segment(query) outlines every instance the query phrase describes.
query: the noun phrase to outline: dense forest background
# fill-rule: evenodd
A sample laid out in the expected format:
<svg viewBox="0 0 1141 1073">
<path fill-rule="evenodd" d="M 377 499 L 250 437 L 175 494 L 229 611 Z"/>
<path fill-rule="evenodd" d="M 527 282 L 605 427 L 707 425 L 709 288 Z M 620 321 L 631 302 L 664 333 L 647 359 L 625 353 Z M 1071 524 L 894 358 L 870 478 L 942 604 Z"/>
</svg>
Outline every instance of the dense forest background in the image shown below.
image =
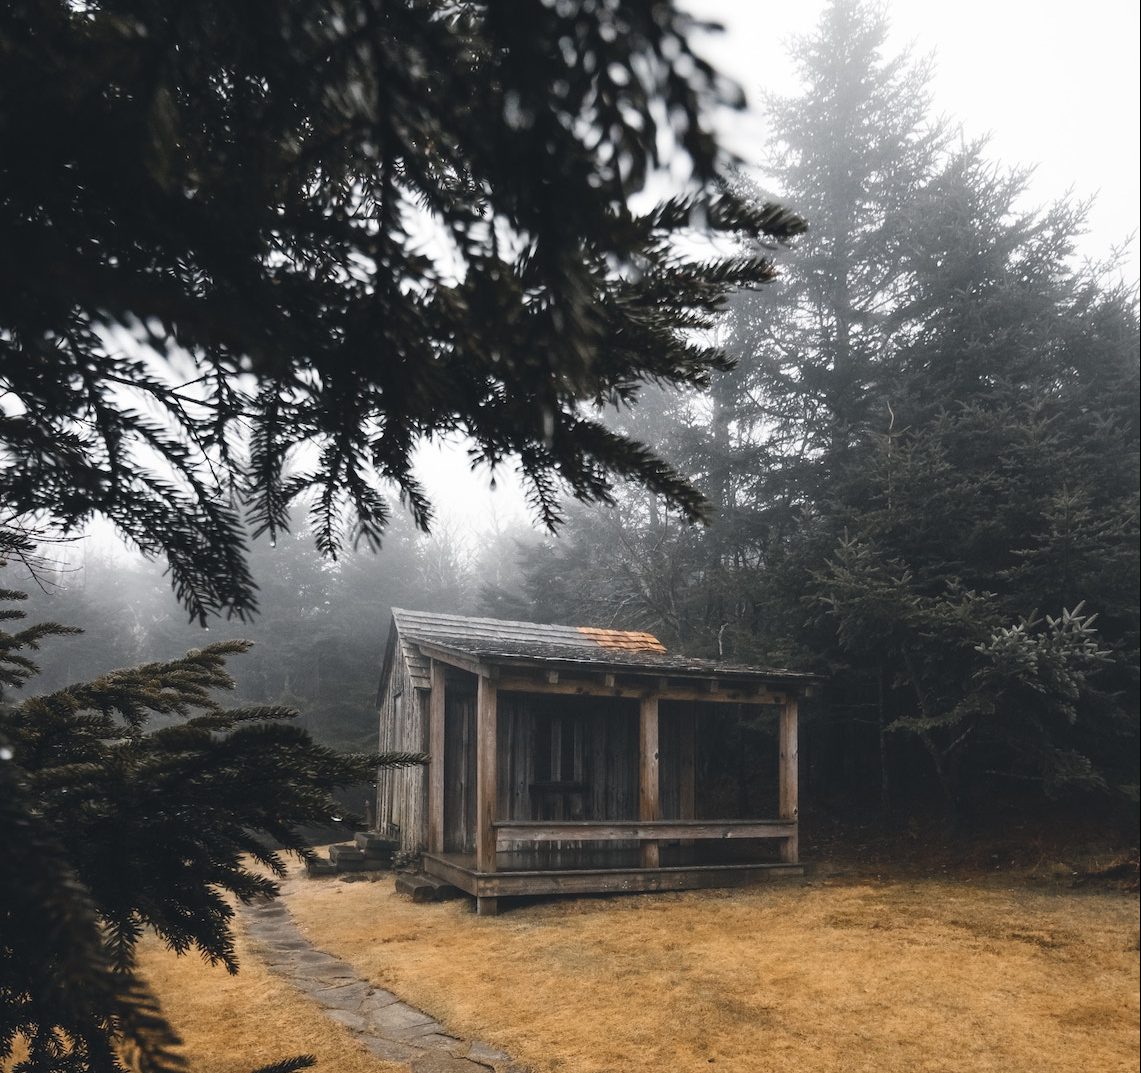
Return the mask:
<svg viewBox="0 0 1141 1073">
<path fill-rule="evenodd" d="M 1074 253 L 1086 206 L 1071 198 L 1037 209 L 1025 206 L 1026 173 L 1005 169 L 933 110 L 925 63 L 885 54 L 883 14 L 854 5 L 835 5 L 816 34 L 795 46 L 804 91 L 766 103 L 772 131 L 766 189 L 752 188 L 758 202 L 774 195 L 810 221 L 811 231 L 782 256 L 779 282 L 735 299 L 716 337 L 737 363 L 702 391 L 647 390 L 636 407 L 612 415 L 613 426 L 648 445 L 701 487 L 711 503 L 708 525 L 692 526 L 643 489 L 623 487 L 612 505 L 572 505 L 557 537 L 520 526 L 480 533 L 439 531 L 429 539 L 409 524 L 392 526 L 381 551 L 323 560 L 305 533 L 252 543 L 251 572 L 259 581 L 261 614 L 251 623 L 187 624 L 159 565 L 97 546 L 55 549 L 63 565 L 29 601 L 28 616 L 81 626 L 83 638 L 53 640 L 41 655 L 45 690 L 228 637 L 249 637 L 256 647 L 231 665 L 241 702 L 293 705 L 317 739 L 347 750 L 375 746 L 374 697 L 390 606 L 652 630 L 672 649 L 702 656 L 821 672 L 828 682 L 803 713 L 802 775 L 810 808 L 876 808 L 886 815 L 929 808 L 955 826 L 1012 807 L 1079 799 L 1135 816 L 1138 778 L 1138 314 L 1136 285 L 1121 282 L 1115 263 L 1081 264 Z M 740 722 L 724 727 L 747 784 L 764 728 Z"/>
</svg>

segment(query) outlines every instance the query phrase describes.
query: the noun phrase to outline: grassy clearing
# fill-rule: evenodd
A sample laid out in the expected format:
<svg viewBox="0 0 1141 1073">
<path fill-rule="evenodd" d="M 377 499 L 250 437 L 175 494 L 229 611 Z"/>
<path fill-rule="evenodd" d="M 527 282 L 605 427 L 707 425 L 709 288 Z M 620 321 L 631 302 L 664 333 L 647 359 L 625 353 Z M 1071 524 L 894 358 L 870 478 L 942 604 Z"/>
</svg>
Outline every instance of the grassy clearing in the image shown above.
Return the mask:
<svg viewBox="0 0 1141 1073">
<path fill-rule="evenodd" d="M 320 1073 L 406 1073 L 405 1066 L 379 1061 L 355 1041 L 349 1030 L 324 1016 L 320 1009 L 281 978 L 269 973 L 246 941 L 239 934 L 238 948 L 241 970 L 237 976 L 230 976 L 220 967 L 211 967 L 195 954 L 179 958 L 165 950 L 157 940 L 149 939 L 140 946 L 140 967 L 160 997 L 166 1013 L 184 1040 L 184 1053 L 194 1073 L 246 1073 L 260 1066 L 300 1054 L 316 1054 Z"/>
<path fill-rule="evenodd" d="M 418 907 L 395 895 L 387 875 L 375 882 L 291 879 L 284 888 L 290 909 L 312 941 L 445 1022 L 450 1031 L 499 1045 L 541 1073 L 627 1073 L 644 1070 L 762 1073 L 803 1069 L 818 1073 L 1017 1073 L 1117 1073 L 1138 1069 L 1138 908 L 1135 894 L 1046 891 L 956 879 L 874 880 L 864 876 L 735 891 L 555 900 L 512 908 L 499 918 L 476 918 L 463 901 Z M 193 956 L 177 959 L 150 940 L 140 950 L 142 967 L 184 1039 L 190 1067 L 198 1073 L 242 1073 L 290 1054 L 317 1053 L 324 1073 L 395 1073 L 400 1068 L 374 1058 L 300 993 L 264 968 L 250 944 L 238 937 L 242 972 L 235 978 Z"/>
<path fill-rule="evenodd" d="M 759 1073 L 781 1070 L 972 1073 L 1012 1071 L 1114 1073 L 1138 1068 L 1138 938 L 1136 897 L 1118 894 L 1010 890 L 948 880 L 883 881 L 843 880 L 745 890 L 549 901 L 513 909 L 498 918 L 476 918 L 463 901 L 417 907 L 395 895 L 388 878 L 375 882 L 298 881 L 288 884 L 288 905 L 311 940 L 445 1022 L 454 1033 L 478 1037 L 502 1047 L 543 1073 L 602 1073 L 653 1070 Z"/>
</svg>

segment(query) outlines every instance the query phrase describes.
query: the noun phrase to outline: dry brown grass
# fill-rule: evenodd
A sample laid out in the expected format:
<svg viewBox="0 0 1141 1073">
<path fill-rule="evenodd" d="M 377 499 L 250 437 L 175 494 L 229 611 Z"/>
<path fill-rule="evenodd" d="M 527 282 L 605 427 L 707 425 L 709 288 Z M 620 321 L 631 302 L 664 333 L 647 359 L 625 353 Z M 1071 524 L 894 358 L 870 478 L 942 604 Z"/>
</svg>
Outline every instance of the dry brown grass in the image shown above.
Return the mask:
<svg viewBox="0 0 1141 1073">
<path fill-rule="evenodd" d="M 512 909 L 498 918 L 475 918 L 465 901 L 416 906 L 394 894 L 389 876 L 373 882 L 291 880 L 285 888 L 289 907 L 312 942 L 352 963 L 361 975 L 429 1011 L 455 1032 L 499 1045 L 541 1073 L 627 1073 L 631 1071 L 873 1073 L 1105 1073 L 1138 1070 L 1138 934 L 1136 897 L 1118 893 L 1012 890 L 955 880 L 848 881 L 677 894 L 553 900 Z M 317 1053 L 324 1073 L 392 1073 L 401 1068 L 375 1059 L 306 997 L 266 970 L 248 944 L 239 937 L 242 972 L 235 978 L 192 957 L 176 959 L 151 940 L 140 949 L 142 967 L 182 1036 L 194 1073 L 241 1073 L 289 1054 Z"/>
<path fill-rule="evenodd" d="M 138 947 L 140 969 L 161 1000 L 164 1011 L 183 1040 L 182 1052 L 192 1073 L 247 1073 L 260 1066 L 300 1054 L 316 1054 L 320 1073 L 407 1073 L 406 1066 L 378 1060 L 355 1041 L 349 1030 L 327 1018 L 322 1010 L 281 978 L 269 973 L 239 930 L 237 948 L 242 971 L 234 978 L 219 966 L 211 967 L 194 954 L 178 958 L 150 936 Z M 11 1063 L 0 1062 L 0 1071 L 8 1070 L 27 1053 L 19 1040 Z"/>
<path fill-rule="evenodd" d="M 1138 942 L 1136 897 L 984 888 L 961 881 L 833 881 L 745 890 L 551 901 L 513 909 L 498 918 L 476 918 L 464 901 L 416 906 L 396 896 L 387 877 L 379 882 L 299 881 L 288 884 L 288 905 L 311 940 L 353 964 L 359 973 L 427 1010 L 455 1031 L 499 1045 L 543 1073 L 615 1073 L 644 1070 L 762 1073 L 779 1070 L 972 1073 L 1013 1071 L 1111 1073 L 1138 1069 Z"/>
<path fill-rule="evenodd" d="M 194 1073 L 248 1073 L 256 1067 L 299 1054 L 316 1054 L 320 1073 L 406 1073 L 406 1067 L 378 1060 L 355 1041 L 349 1030 L 326 1017 L 321 1009 L 284 980 L 270 973 L 240 935 L 238 944 L 241 972 L 231 977 L 220 967 L 211 967 L 195 955 L 176 957 L 151 938 L 140 946 L 140 968 L 162 1000 L 164 1010 L 183 1039 L 184 1052 Z"/>
</svg>

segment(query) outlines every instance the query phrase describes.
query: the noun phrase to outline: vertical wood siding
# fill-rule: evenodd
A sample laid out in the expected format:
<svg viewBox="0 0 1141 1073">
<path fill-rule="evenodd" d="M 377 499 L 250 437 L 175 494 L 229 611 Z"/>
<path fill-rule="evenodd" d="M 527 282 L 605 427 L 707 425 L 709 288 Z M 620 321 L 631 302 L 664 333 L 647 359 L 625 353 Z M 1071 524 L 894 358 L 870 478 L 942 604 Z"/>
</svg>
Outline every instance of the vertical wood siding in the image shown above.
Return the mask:
<svg viewBox="0 0 1141 1073">
<path fill-rule="evenodd" d="M 498 754 L 498 816 L 509 820 L 632 820 L 638 818 L 638 702 L 626 699 L 570 697 L 555 694 L 499 693 Z M 519 855 L 519 865 L 554 868 L 573 867 L 588 848 L 571 841 L 555 842 L 541 848 L 509 842 L 503 843 L 503 852 Z M 608 851 L 637 849 L 637 842 L 608 843 Z"/>
<path fill-rule="evenodd" d="M 448 673 L 445 695 L 444 806 L 444 851 L 451 853 L 473 853 L 475 849 L 476 770 L 476 699 L 475 676 Z"/>
<path fill-rule="evenodd" d="M 377 825 L 379 830 L 398 840 L 401 848 L 410 852 L 418 852 L 425 848 L 427 839 L 427 768 L 419 766 L 401 769 L 380 769 L 377 791 Z M 379 747 L 381 752 L 428 752 L 427 691 L 414 686 L 399 646 L 395 654 L 393 669 L 379 707 Z"/>
</svg>

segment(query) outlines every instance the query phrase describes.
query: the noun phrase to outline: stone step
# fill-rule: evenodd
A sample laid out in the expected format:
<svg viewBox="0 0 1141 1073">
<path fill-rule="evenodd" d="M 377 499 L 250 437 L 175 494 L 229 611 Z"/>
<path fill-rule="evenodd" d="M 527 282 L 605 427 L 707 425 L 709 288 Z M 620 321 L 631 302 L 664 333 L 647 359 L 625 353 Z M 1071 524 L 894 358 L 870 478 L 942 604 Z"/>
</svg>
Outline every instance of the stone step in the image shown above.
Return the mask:
<svg viewBox="0 0 1141 1073">
<path fill-rule="evenodd" d="M 325 858 L 317 858 L 307 864 L 307 875 L 310 877 L 317 877 L 337 874 L 337 866 L 332 860 Z"/>
<path fill-rule="evenodd" d="M 427 881 L 425 876 L 413 874 L 401 874 L 396 877 L 395 884 L 395 892 L 409 896 L 414 903 L 423 903 L 435 901 L 435 887 Z"/>
<path fill-rule="evenodd" d="M 368 855 L 385 857 L 389 860 L 398 847 L 397 842 L 372 831 L 355 832 L 354 839 L 356 846 Z"/>
<path fill-rule="evenodd" d="M 365 853 L 354 844 L 338 844 L 330 847 L 329 852 L 330 860 L 338 871 L 357 871 L 364 870 L 368 865 Z"/>
<path fill-rule="evenodd" d="M 398 848 L 397 843 L 374 832 L 359 832 L 354 835 L 354 844 L 364 853 L 368 868 L 373 869 L 380 869 L 389 867 L 393 859 L 393 855 Z"/>
<path fill-rule="evenodd" d="M 402 873 L 396 877 L 395 888 L 397 892 L 409 896 L 414 903 L 423 903 L 441 901 L 460 896 L 461 892 L 453 886 L 436 878 L 417 873 Z"/>
<path fill-rule="evenodd" d="M 425 875 L 427 881 L 435 886 L 436 892 L 434 900 L 439 901 L 451 900 L 464 897 L 464 892 L 458 888 L 437 877 Z"/>
</svg>

